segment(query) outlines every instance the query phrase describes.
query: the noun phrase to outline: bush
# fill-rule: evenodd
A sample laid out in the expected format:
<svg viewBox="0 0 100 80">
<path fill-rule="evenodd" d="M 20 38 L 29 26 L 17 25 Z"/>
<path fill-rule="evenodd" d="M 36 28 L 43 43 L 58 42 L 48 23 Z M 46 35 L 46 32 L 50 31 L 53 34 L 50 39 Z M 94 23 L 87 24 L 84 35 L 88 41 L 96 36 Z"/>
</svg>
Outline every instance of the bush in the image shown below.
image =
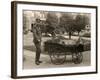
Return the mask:
<svg viewBox="0 0 100 80">
<path fill-rule="evenodd" d="M 51 37 L 51 34 L 44 34 L 43 37 Z"/>
<path fill-rule="evenodd" d="M 91 37 L 91 34 L 90 33 L 86 33 L 81 36 L 85 37 Z"/>
<path fill-rule="evenodd" d="M 26 29 L 26 31 L 24 30 L 23 32 L 25 35 L 29 33 L 28 32 Z"/>
</svg>

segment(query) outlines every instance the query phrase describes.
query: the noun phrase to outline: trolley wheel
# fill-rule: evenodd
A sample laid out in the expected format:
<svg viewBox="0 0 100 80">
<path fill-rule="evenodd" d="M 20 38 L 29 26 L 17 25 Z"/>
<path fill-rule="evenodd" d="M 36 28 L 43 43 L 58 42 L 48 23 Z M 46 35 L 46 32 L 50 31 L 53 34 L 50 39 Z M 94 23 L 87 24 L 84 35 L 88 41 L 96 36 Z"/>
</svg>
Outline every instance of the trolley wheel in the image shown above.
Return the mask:
<svg viewBox="0 0 100 80">
<path fill-rule="evenodd" d="M 80 52 L 76 53 L 73 53 L 72 56 L 72 61 L 76 64 L 78 64 L 82 62 L 83 58 L 83 54 Z"/>
<path fill-rule="evenodd" d="M 66 54 L 64 53 L 50 53 L 51 62 L 54 64 L 59 65 L 64 63 L 66 59 Z"/>
</svg>

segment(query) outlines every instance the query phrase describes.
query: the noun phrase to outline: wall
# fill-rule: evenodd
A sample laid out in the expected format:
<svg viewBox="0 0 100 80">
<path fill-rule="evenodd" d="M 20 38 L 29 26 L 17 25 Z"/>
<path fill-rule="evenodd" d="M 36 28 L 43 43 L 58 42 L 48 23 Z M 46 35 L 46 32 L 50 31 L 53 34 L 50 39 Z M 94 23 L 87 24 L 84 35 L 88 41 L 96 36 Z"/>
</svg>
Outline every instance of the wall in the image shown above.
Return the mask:
<svg viewBox="0 0 100 80">
<path fill-rule="evenodd" d="M 10 12 L 11 8 L 11 0 L 0 0 L 0 80 L 15 80 L 10 78 L 11 64 L 11 10 Z M 99 68 L 99 72 L 98 74 L 84 75 L 67 76 L 54 77 L 36 78 L 35 78 L 33 79 L 34 78 L 26 79 L 27 80 L 57 80 L 55 79 L 60 80 L 100 80 L 100 70 Z M 97 5 L 99 6 L 98 10 L 99 8 L 98 14 L 100 14 L 100 0 L 72 0 L 74 1 L 70 0 L 31 0 L 29 1 L 45 2 L 57 3 L 72 4 L 92 5 Z M 98 47 L 100 47 L 100 37 L 98 37 Z M 98 27 L 98 35 L 100 35 L 100 27 Z M 100 50 L 98 50 L 98 57 L 100 57 L 100 53 L 99 55 Z M 100 17 L 99 15 L 98 18 L 99 21 L 97 22 L 100 22 Z M 98 67 L 100 67 L 100 65 L 98 62 Z M 97 60 L 100 61 L 100 58 Z M 100 24 L 97 25 L 100 26 Z M 23 78 L 22 80 L 24 80 Z"/>
</svg>

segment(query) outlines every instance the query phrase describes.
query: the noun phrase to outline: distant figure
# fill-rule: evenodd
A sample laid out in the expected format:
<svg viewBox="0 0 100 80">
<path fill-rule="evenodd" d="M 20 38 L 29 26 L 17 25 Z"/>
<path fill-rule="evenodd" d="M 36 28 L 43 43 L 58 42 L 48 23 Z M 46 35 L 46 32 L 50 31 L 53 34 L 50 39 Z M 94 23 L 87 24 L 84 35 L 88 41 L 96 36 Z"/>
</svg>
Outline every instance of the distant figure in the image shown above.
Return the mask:
<svg viewBox="0 0 100 80">
<path fill-rule="evenodd" d="M 84 44 L 84 41 L 80 35 L 78 40 L 79 42 L 79 44 Z"/>
<path fill-rule="evenodd" d="M 77 44 L 84 44 L 83 40 L 81 36 L 80 35 L 76 43 Z"/>
<path fill-rule="evenodd" d="M 84 49 L 84 42 L 81 36 L 80 35 L 76 43 L 77 45 L 78 51 L 82 52 Z"/>
<path fill-rule="evenodd" d="M 43 62 L 38 59 L 40 59 L 41 49 L 41 40 L 42 36 L 41 29 L 41 20 L 40 19 L 36 19 L 36 21 L 33 25 L 32 23 L 31 26 L 33 34 L 33 39 L 34 37 L 33 41 L 35 45 L 36 49 L 36 54 L 35 63 L 38 65 Z"/>
</svg>

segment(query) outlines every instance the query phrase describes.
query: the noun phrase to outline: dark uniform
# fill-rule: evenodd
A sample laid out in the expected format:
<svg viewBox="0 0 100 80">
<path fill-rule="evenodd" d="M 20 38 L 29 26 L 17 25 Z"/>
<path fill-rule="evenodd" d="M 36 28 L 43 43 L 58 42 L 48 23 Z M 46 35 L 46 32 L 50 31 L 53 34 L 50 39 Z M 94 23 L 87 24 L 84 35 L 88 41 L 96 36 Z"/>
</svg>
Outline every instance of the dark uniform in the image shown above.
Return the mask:
<svg viewBox="0 0 100 80">
<path fill-rule="evenodd" d="M 41 39 L 42 35 L 41 30 L 41 23 L 39 19 L 36 19 L 36 23 L 31 25 L 34 39 L 33 40 L 34 43 L 36 48 L 36 55 L 35 62 L 38 66 L 39 64 L 40 63 L 42 62 L 40 60 L 39 62 L 41 50 Z"/>
</svg>

